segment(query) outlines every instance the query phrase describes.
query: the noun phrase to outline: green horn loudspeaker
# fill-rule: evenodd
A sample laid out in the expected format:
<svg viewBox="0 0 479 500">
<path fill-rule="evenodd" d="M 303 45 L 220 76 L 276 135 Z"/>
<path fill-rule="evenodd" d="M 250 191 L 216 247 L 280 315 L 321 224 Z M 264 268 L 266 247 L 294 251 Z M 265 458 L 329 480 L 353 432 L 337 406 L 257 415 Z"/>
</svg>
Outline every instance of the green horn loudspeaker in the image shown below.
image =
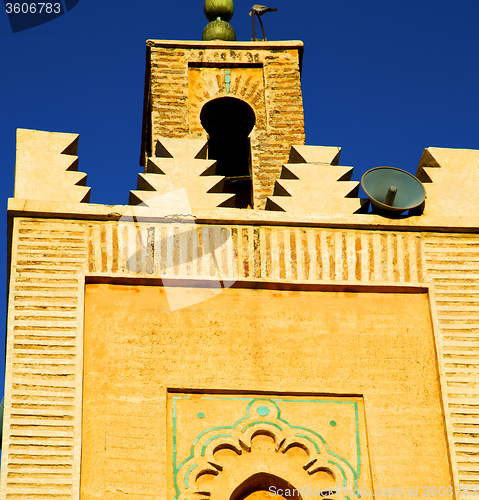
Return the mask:
<svg viewBox="0 0 479 500">
<path fill-rule="evenodd" d="M 421 182 L 413 175 L 405 171 L 392 167 L 378 167 L 368 170 L 362 177 L 361 182 L 361 186 L 375 208 L 385 211 L 400 212 L 415 208 L 423 204 L 425 199 L 425 191 Z"/>
</svg>

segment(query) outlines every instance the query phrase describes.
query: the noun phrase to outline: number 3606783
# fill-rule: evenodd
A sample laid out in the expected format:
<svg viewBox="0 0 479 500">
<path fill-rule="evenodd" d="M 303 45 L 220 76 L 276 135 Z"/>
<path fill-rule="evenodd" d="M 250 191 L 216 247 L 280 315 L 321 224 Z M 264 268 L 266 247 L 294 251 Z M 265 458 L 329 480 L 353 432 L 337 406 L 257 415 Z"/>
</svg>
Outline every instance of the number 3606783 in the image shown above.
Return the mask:
<svg viewBox="0 0 479 500">
<path fill-rule="evenodd" d="M 57 14 L 61 12 L 61 3 L 6 3 L 6 10 L 7 14 L 39 14 L 43 13 L 50 14 Z"/>
</svg>

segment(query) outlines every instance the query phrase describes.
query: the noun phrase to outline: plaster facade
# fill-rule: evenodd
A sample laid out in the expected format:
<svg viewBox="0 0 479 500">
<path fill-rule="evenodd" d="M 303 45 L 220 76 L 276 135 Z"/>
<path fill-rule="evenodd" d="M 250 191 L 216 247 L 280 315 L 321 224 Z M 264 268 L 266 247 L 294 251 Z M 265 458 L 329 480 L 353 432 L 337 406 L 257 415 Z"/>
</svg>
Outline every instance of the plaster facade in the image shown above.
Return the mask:
<svg viewBox="0 0 479 500">
<path fill-rule="evenodd" d="M 149 498 L 175 500 L 257 500 L 270 497 L 268 488 L 309 487 L 334 500 L 386 496 L 383 491 L 401 491 L 401 496 L 433 496 L 431 487 L 451 498 L 470 498 L 479 485 L 478 294 L 479 219 L 474 204 L 463 204 L 464 185 L 474 181 L 477 152 L 428 148 L 421 157 L 418 174 L 425 183 L 427 197 L 424 213 L 392 218 L 364 212 L 364 202 L 357 197 L 357 184 L 349 181 L 350 167 L 339 167 L 339 148 L 304 146 L 299 81 L 299 42 L 248 43 L 151 41 L 149 48 L 143 146 L 147 159 L 138 189 L 131 192 L 131 206 L 86 205 L 84 175 L 77 173 L 75 135 L 19 131 L 15 197 L 9 201 L 10 266 L 4 430 L 0 496 L 4 500 Z M 251 140 L 254 210 L 218 207 L 231 197 L 221 191 L 222 176 L 215 175 L 213 159 L 207 159 L 208 138 L 197 122 L 202 105 L 229 92 L 258 108 Z M 168 193 L 185 191 L 191 206 L 178 203 Z M 445 212 L 440 202 L 447 187 L 450 206 L 461 209 Z M 314 190 L 297 188 L 322 179 Z M 54 190 L 56 179 L 62 179 L 65 191 Z M 44 172 L 51 164 L 57 165 L 48 179 Z M 28 136 L 36 139 L 35 151 L 28 144 Z M 289 128 L 290 112 L 297 123 Z"/>
</svg>

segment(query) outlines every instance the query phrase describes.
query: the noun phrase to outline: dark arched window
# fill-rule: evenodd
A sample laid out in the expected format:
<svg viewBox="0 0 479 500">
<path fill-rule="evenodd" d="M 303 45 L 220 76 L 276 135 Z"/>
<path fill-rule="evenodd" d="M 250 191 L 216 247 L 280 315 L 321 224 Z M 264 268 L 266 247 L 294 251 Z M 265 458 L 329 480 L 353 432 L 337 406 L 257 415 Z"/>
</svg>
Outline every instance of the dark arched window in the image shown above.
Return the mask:
<svg viewBox="0 0 479 500">
<path fill-rule="evenodd" d="M 262 472 L 252 475 L 235 489 L 230 498 L 230 500 L 246 500 L 251 496 L 253 500 L 254 496 L 258 500 L 262 497 L 266 498 L 266 495 L 273 499 L 277 499 L 284 498 L 294 500 L 302 500 L 299 489 L 297 489 L 288 482 L 280 477 L 267 473 Z M 257 493 L 260 492 L 266 492 L 262 495 Z"/>
<path fill-rule="evenodd" d="M 226 177 L 223 193 L 236 193 L 236 208 L 243 208 L 252 207 L 251 152 L 249 135 L 255 124 L 255 115 L 253 109 L 242 100 L 230 97 L 222 97 L 208 102 L 202 108 L 200 118 L 202 124 L 209 136 L 208 145 L 208 158 L 217 160 L 216 174 Z"/>
</svg>

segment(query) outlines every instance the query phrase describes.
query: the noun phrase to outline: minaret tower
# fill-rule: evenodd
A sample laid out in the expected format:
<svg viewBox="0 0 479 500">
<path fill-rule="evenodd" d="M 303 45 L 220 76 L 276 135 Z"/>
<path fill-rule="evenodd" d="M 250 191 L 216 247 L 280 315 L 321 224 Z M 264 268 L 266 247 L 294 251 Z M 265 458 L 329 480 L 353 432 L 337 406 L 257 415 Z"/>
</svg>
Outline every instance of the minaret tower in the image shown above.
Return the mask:
<svg viewBox="0 0 479 500">
<path fill-rule="evenodd" d="M 236 193 L 235 207 L 264 209 L 267 197 L 273 194 L 275 180 L 279 177 L 283 163 L 288 161 L 291 145 L 304 145 L 304 121 L 300 82 L 301 61 L 303 49 L 303 42 L 232 42 L 236 36 L 229 22 L 234 12 L 232 0 L 206 0 L 204 13 L 211 22 L 205 27 L 202 42 L 184 42 L 148 40 L 147 45 L 147 72 L 142 143 L 142 161 L 148 173 L 147 157 L 154 156 L 157 145 L 164 138 L 193 139 L 206 139 L 208 143 L 207 157 L 217 160 L 216 174 L 226 177 L 224 192 Z"/>
</svg>

